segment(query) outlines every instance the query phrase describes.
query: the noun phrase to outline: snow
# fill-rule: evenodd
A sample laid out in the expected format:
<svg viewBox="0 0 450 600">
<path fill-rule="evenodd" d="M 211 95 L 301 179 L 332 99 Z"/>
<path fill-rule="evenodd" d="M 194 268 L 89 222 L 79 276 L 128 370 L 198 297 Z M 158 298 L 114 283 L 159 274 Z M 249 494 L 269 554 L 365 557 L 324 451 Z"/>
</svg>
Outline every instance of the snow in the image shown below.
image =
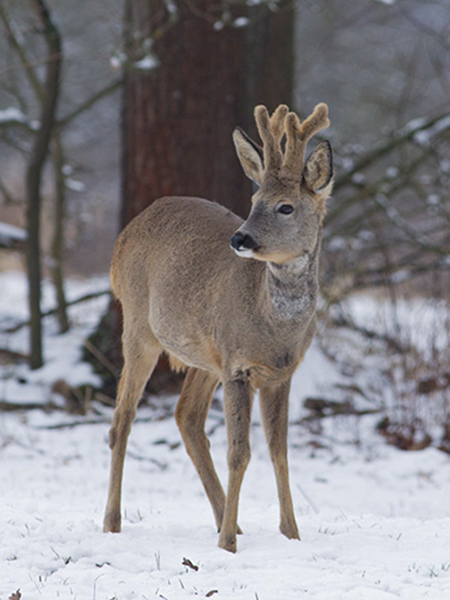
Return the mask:
<svg viewBox="0 0 450 600">
<path fill-rule="evenodd" d="M 37 131 L 40 126 L 40 122 L 33 120 L 29 121 L 24 113 L 19 109 L 15 107 L 9 107 L 0 111 L 0 124 L 8 125 L 21 124 L 27 124 L 33 130 Z"/>
<path fill-rule="evenodd" d="M 250 22 L 248 18 L 246 17 L 239 17 L 233 22 L 234 27 L 239 28 L 246 27 L 249 23 Z"/>
<path fill-rule="evenodd" d="M 25 230 L 7 223 L 0 222 L 0 245 L 6 246 L 10 246 L 15 242 L 22 242 L 26 240 L 27 234 Z"/>
<path fill-rule="evenodd" d="M 174 0 L 165 0 L 165 4 L 166 8 L 171 15 L 176 15 L 178 12 L 178 8 Z"/>
<path fill-rule="evenodd" d="M 124 64 L 126 64 L 127 59 L 127 55 L 126 54 L 122 52 L 118 52 L 110 57 L 110 66 L 111 66 L 113 70 L 117 70 L 121 68 Z"/>
<path fill-rule="evenodd" d="M 80 361 L 83 342 L 97 324 L 100 312 L 106 308 L 107 296 L 102 296 L 87 303 L 73 306 L 70 315 L 74 328 L 68 334 L 58 335 L 55 320 L 44 319 L 44 334 L 45 338 L 44 355 L 45 363 L 44 368 L 31 372 L 26 364 L 12 364 L 0 365 L 0 401 L 17 402 L 30 402 L 46 404 L 51 400 L 57 400 L 51 397 L 51 384 L 57 380 L 64 380 L 70 385 L 98 385 L 98 376 L 94 374 L 90 365 Z M 12 336 L 4 330 L 27 320 L 28 314 L 26 279 L 22 273 L 12 271 L 0 274 L 0 288 L 2 292 L 0 299 L 0 347 L 26 355 L 28 351 L 28 331 L 26 327 L 22 327 Z M 70 282 L 66 298 L 70 301 L 79 297 L 108 287 L 108 278 L 104 276 L 85 281 Z M 54 291 L 48 282 L 44 282 L 42 289 L 43 297 L 43 311 L 48 310 L 55 306 L 55 298 Z"/>
<path fill-rule="evenodd" d="M 424 129 L 420 129 L 426 125 L 426 120 L 423 118 L 417 118 L 410 121 L 402 130 L 406 133 L 414 132 L 414 140 L 420 145 L 427 145 L 433 137 L 446 130 L 450 127 L 450 115 L 448 114 L 440 118 L 432 125 Z"/>
<path fill-rule="evenodd" d="M 153 70 L 159 66 L 160 62 L 157 56 L 153 54 L 148 54 L 140 60 L 134 63 L 134 68 L 141 70 Z"/>
<path fill-rule="evenodd" d="M 212 512 L 193 467 L 183 447 L 173 418 L 155 420 L 157 410 L 141 407 L 130 436 L 123 488 L 123 531 L 119 534 L 103 534 L 101 528 L 108 484 L 109 454 L 107 435 L 112 409 L 96 406 L 96 413 L 84 420 L 59 411 L 0 412 L 0 600 L 5 600 L 19 588 L 23 600 L 52 599 L 109 600 L 206 598 L 256 600 L 391 600 L 442 600 L 450 597 L 450 457 L 432 447 L 420 452 L 403 452 L 385 444 L 384 439 L 374 433 L 375 417 L 344 416 L 321 420 L 321 431 L 315 434 L 299 419 L 305 413 L 302 404 L 305 395 L 322 394 L 331 381 L 340 377 L 315 344 L 293 380 L 289 437 L 291 486 L 302 542 L 286 540 L 278 531 L 278 507 L 274 478 L 256 405 L 251 433 L 252 457 L 242 488 L 239 519 L 244 535 L 238 537 L 238 552 L 234 556 L 218 548 Z M 92 329 L 107 300 L 103 298 L 71 308 L 74 331 L 59 337 L 52 319 L 45 319 L 45 354 L 49 365 L 32 376 L 23 366 L 24 388 L 34 397 L 38 380 L 43 388 L 54 376 L 76 372 L 83 335 Z M 26 317 L 25 285 L 21 273 L 0 274 L 0 322 Z M 221 410 L 214 406 L 207 423 L 213 457 L 222 481 L 226 481 L 226 436 Z M 72 298 L 106 286 L 105 277 L 87 281 L 68 281 L 68 294 Z M 0 347 L 8 343 L 26 351 L 25 328 L 12 336 L 0 335 Z M 51 307 L 53 299 L 48 285 L 44 283 L 44 304 Z M 155 399 L 153 404 L 174 406 L 176 398 Z M 367 303 L 354 303 L 357 316 L 369 310 Z M 88 371 L 75 380 L 93 377 Z"/>
<path fill-rule="evenodd" d="M 66 187 L 72 191 L 74 191 L 80 193 L 84 192 L 86 189 L 86 187 L 84 183 L 78 180 L 76 180 L 72 178 L 67 178 L 66 177 L 65 182 Z"/>
<path fill-rule="evenodd" d="M 8 122 L 15 123 L 13 122 L 21 123 L 25 123 L 27 120 L 25 116 L 21 110 L 15 107 L 9 107 L 0 111 L 0 123 L 10 123 Z"/>
<path fill-rule="evenodd" d="M 173 447 L 180 440 L 174 421 L 134 424 L 124 480 L 123 531 L 118 535 L 100 532 L 108 478 L 107 424 L 88 425 L 65 429 L 45 429 L 55 423 L 55 415 L 27 415 L 25 420 L 18 415 L 3 415 L 1 422 L 2 453 L 1 470 L 2 489 L 0 530 L 2 574 L 0 578 L 0 598 L 4 599 L 19 587 L 25 599 L 77 598 L 116 599 L 204 597 L 213 590 L 218 590 L 217 598 L 267 599 L 280 598 L 355 599 L 424 598 L 445 599 L 450 592 L 450 539 L 448 458 L 436 450 L 404 454 L 371 439 L 370 449 L 338 444 L 337 448 L 312 451 L 299 427 L 291 427 L 290 465 L 294 502 L 303 542 L 289 541 L 277 532 L 277 506 L 275 488 L 260 426 L 252 429 L 253 457 L 244 481 L 240 506 L 240 523 L 245 533 L 238 539 L 238 552 L 235 556 L 218 549 L 212 515 L 195 473 L 182 447 Z M 225 478 L 225 432 L 222 426 L 211 435 L 212 447 L 220 475 Z M 182 565 L 184 557 L 200 568 L 196 571 Z M 152 460 L 163 463 L 160 469 Z"/>
</svg>

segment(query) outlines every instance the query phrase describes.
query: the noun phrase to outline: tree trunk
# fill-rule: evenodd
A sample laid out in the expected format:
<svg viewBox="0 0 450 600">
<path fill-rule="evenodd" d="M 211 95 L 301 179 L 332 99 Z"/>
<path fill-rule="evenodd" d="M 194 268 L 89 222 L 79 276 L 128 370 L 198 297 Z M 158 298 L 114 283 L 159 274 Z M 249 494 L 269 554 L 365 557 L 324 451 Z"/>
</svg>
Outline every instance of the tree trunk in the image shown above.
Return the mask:
<svg viewBox="0 0 450 600">
<path fill-rule="evenodd" d="M 129 0 L 127 7 L 126 51 L 130 60 L 125 76 L 122 126 L 123 136 L 123 184 L 122 227 L 154 200 L 164 195 L 187 195 L 205 197 L 225 204 L 233 210 L 243 215 L 247 212 L 250 194 L 250 184 L 242 175 L 235 155 L 231 137 L 234 125 L 244 124 L 245 90 L 243 84 L 245 56 L 245 36 L 241 29 L 227 27 L 217 32 L 211 22 L 197 13 L 206 14 L 208 2 L 204 0 L 197 2 L 195 15 L 186 3 L 179 3 L 178 21 L 154 44 L 154 51 L 161 61 L 159 67 L 145 72 L 134 66 L 145 54 L 141 41 L 153 37 L 162 26 L 166 17 L 163 0 L 149 2 Z"/>
<path fill-rule="evenodd" d="M 64 242 L 65 201 L 66 197 L 65 184 L 63 169 L 65 161 L 64 152 L 61 139 L 61 134 L 58 131 L 54 136 L 54 151 L 55 187 L 54 217 L 53 220 L 53 237 L 51 247 L 51 274 L 56 294 L 57 304 L 57 316 L 60 334 L 69 331 L 69 322 L 67 310 L 67 303 L 64 286 L 64 272 L 63 268 Z"/>
<path fill-rule="evenodd" d="M 44 85 L 45 91 L 41 109 L 40 128 L 35 137 L 28 164 L 26 180 L 27 194 L 27 229 L 26 262 L 29 288 L 30 332 L 30 368 L 35 369 L 40 368 L 43 363 L 41 319 L 41 258 L 40 237 L 41 183 L 44 164 L 48 154 L 50 140 L 55 119 L 55 115 L 59 89 L 59 81 L 61 62 L 61 44 L 59 34 L 52 21 L 51 16 L 43 0 L 33 0 L 38 16 L 43 28 L 43 33 L 47 47 L 46 72 Z"/>
<path fill-rule="evenodd" d="M 227 25 L 221 28 L 217 25 L 222 14 L 216 9 L 223 4 L 200 0 L 194 3 L 178 0 L 176 14 L 167 12 L 168 3 L 162 0 L 127 0 L 125 14 L 125 51 L 128 58 L 125 71 L 122 108 L 122 199 L 121 228 L 160 196 L 177 195 L 204 197 L 221 203 L 243 217 L 248 214 L 252 189 L 239 164 L 232 141 L 232 131 L 237 124 L 254 134 L 253 109 L 256 104 L 263 103 L 272 111 L 280 102 L 291 102 L 293 82 L 293 13 L 285 8 L 289 3 L 282 2 L 278 11 L 272 12 L 264 5 L 248 7 L 243 3 L 228 3 L 229 24 L 243 18 L 249 23 L 243 27 Z M 153 391 L 172 381 L 168 373 L 168 366 L 165 362 L 157 366 L 152 382 Z M 156 59 L 160 62 L 158 66 L 147 70 L 141 67 Z M 112 338 L 118 340 L 120 336 L 116 330 Z"/>
</svg>

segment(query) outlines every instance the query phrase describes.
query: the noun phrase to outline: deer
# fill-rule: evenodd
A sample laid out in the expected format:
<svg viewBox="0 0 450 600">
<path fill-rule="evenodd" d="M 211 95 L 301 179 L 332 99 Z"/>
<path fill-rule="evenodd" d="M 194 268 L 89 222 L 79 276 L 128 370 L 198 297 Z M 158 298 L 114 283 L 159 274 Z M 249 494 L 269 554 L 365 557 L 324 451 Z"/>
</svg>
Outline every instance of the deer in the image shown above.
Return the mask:
<svg viewBox="0 0 450 600">
<path fill-rule="evenodd" d="M 103 531 L 119 532 L 121 528 L 121 489 L 127 441 L 142 393 L 162 351 L 168 355 L 172 368 L 187 371 L 174 416 L 183 441 L 210 502 L 219 534 L 218 546 L 232 553 L 237 551 L 239 493 L 251 453 L 250 442 L 251 411 L 254 395 L 258 391 L 262 422 L 275 475 L 280 509 L 280 532 L 289 539 L 300 539 L 290 488 L 287 453 L 288 413 L 291 379 L 315 335 L 318 291 L 318 267 L 326 200 L 331 193 L 333 174 L 332 150 L 328 141 L 320 141 L 306 161 L 306 143 L 317 133 L 329 126 L 327 105 L 321 102 L 303 122 L 283 103 L 271 115 L 264 105 L 255 106 L 254 117 L 262 145 L 254 141 L 238 126 L 231 135 L 244 173 L 257 185 L 246 221 L 217 203 L 198 198 L 165 197 L 155 201 L 131 221 L 119 235 L 114 249 L 110 272 L 112 293 L 121 303 L 123 315 L 122 349 L 124 361 L 109 438 L 111 453 L 110 481 Z M 223 387 L 223 403 L 227 440 L 228 485 L 226 495 L 213 465 L 205 424 L 214 392 L 220 382 Z"/>
</svg>

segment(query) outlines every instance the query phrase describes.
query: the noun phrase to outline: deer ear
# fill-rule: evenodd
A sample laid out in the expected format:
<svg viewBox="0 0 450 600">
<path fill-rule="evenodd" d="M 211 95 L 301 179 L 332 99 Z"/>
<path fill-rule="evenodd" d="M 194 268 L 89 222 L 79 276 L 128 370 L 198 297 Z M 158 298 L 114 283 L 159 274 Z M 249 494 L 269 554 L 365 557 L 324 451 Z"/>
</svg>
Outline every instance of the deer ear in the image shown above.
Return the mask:
<svg viewBox="0 0 450 600">
<path fill-rule="evenodd" d="M 233 139 L 238 157 L 244 171 L 247 176 L 261 186 L 264 171 L 263 160 L 263 149 L 255 142 L 249 138 L 245 132 L 241 128 L 236 128 L 233 133 Z"/>
<path fill-rule="evenodd" d="M 333 175 L 333 162 L 331 146 L 328 141 L 324 141 L 318 144 L 306 162 L 303 173 L 305 183 L 309 189 L 315 192 L 320 192 L 330 185 Z"/>
</svg>

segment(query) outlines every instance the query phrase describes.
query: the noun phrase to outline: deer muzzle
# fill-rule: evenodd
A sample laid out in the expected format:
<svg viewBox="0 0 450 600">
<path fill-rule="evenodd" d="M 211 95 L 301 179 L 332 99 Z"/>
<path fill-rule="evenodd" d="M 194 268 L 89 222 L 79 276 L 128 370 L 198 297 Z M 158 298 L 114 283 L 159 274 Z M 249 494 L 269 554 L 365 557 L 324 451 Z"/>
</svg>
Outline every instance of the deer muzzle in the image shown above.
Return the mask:
<svg viewBox="0 0 450 600">
<path fill-rule="evenodd" d="M 236 254 L 242 257 L 253 257 L 253 252 L 258 246 L 255 240 L 248 234 L 243 233 L 239 230 L 230 238 L 230 245 L 232 249 L 236 252 Z"/>
</svg>

